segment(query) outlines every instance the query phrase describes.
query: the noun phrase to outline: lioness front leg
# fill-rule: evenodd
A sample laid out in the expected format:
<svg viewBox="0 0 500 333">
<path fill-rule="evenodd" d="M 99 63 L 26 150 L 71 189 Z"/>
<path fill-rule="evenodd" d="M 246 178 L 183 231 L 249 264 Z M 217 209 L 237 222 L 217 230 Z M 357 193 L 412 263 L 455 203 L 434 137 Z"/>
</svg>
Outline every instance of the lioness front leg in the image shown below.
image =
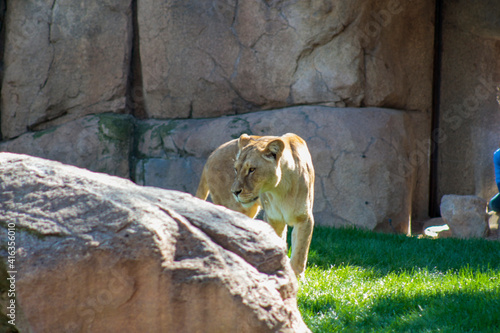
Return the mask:
<svg viewBox="0 0 500 333">
<path fill-rule="evenodd" d="M 297 276 L 303 276 L 307 263 L 309 249 L 312 237 L 314 224 L 314 219 L 312 213 L 305 221 L 295 224 L 293 228 L 291 245 L 292 247 L 291 260 L 291 264 L 292 268 Z"/>
</svg>

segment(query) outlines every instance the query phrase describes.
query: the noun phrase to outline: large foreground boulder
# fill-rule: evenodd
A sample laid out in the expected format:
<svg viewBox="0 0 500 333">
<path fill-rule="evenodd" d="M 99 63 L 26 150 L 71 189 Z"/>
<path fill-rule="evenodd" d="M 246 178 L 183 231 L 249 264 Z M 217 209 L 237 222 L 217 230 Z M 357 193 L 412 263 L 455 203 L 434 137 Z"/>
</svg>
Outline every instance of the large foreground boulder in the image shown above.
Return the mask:
<svg viewBox="0 0 500 333">
<path fill-rule="evenodd" d="M 4 247 L 0 252 L 2 259 L 2 276 L 8 271 L 14 271 L 15 283 L 16 324 L 19 329 L 35 332 L 309 332 L 296 307 L 297 282 L 289 264 L 284 244 L 267 224 L 178 192 L 138 186 L 126 180 L 24 155 L 0 153 L 0 238 L 6 240 L 9 233 L 15 235 L 15 261 L 7 261 L 9 251 Z"/>
</svg>

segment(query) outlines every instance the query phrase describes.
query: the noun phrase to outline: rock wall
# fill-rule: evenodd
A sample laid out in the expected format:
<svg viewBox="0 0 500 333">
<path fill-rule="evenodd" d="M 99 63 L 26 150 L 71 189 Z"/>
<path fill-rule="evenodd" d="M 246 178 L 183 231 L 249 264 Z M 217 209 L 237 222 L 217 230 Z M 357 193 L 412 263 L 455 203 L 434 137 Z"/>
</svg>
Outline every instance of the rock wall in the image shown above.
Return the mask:
<svg viewBox="0 0 500 333">
<path fill-rule="evenodd" d="M 90 114 L 109 112 L 135 114 L 148 118 L 203 118 L 304 104 L 326 104 L 332 106 L 374 106 L 428 112 L 431 104 L 432 51 L 427 46 L 432 44 L 433 2 L 429 0 L 412 3 L 397 0 L 344 2 L 328 1 L 215 1 L 106 0 L 90 4 L 73 0 L 6 1 L 1 106 L 1 133 L 4 139 L 10 139 L 30 130 L 40 130 Z"/>
</svg>

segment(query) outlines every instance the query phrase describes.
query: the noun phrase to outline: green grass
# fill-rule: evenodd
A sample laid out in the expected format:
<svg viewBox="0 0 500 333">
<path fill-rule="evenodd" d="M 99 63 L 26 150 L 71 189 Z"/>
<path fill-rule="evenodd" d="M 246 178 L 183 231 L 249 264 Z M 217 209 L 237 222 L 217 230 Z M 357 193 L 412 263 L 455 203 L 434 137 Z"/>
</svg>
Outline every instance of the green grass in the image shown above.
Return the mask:
<svg viewBox="0 0 500 333">
<path fill-rule="evenodd" d="M 314 332 L 500 332 L 500 242 L 481 240 L 465 240 L 449 239 L 435 240 L 375 233 L 353 229 L 337 229 L 317 227 L 314 232 L 305 278 L 300 281 L 298 304 L 304 320 L 310 329 Z"/>
</svg>

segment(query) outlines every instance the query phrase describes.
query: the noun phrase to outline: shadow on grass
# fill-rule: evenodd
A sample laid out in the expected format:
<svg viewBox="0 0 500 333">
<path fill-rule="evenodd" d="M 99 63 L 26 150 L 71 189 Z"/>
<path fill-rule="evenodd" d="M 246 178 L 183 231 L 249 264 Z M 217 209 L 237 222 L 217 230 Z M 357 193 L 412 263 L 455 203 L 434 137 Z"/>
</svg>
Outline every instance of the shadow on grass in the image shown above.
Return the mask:
<svg viewBox="0 0 500 333">
<path fill-rule="evenodd" d="M 479 292 L 463 294 L 458 292 L 447 292 L 442 294 L 409 297 L 400 295 L 375 299 L 372 307 L 348 313 L 334 305 L 331 309 L 331 313 L 338 311 L 341 315 L 329 316 L 324 314 L 315 320 L 311 328 L 315 332 L 334 332 L 338 331 L 347 332 L 441 332 L 498 332 L 500 321 L 497 311 L 500 305 L 499 293 L 491 292 Z M 304 309 L 315 306 L 306 300 L 300 305 Z M 464 313 L 464 309 L 470 309 L 470 313 Z M 457 313 L 461 314 L 457 318 Z"/>
<path fill-rule="evenodd" d="M 463 330 L 472 331 L 484 331 L 484 327 L 491 327 L 491 332 L 498 331 L 500 320 L 496 313 L 500 303 L 498 292 L 488 292 L 478 291 L 465 293 L 457 292 L 446 292 L 433 295 L 400 296 L 381 298 L 376 301 L 372 311 L 373 316 L 381 318 L 382 327 L 389 327 L 396 331 L 421 331 L 433 327 L 442 331 L 458 332 Z M 369 316 L 366 323 L 361 323 L 363 326 L 369 324 L 373 319 Z M 463 314 L 457 320 L 457 313 Z M 387 322 L 382 318 L 392 318 Z M 481 323 L 481 327 L 476 327 L 476 323 Z M 464 313 L 467 309 L 472 310 L 468 313 Z"/>
</svg>

